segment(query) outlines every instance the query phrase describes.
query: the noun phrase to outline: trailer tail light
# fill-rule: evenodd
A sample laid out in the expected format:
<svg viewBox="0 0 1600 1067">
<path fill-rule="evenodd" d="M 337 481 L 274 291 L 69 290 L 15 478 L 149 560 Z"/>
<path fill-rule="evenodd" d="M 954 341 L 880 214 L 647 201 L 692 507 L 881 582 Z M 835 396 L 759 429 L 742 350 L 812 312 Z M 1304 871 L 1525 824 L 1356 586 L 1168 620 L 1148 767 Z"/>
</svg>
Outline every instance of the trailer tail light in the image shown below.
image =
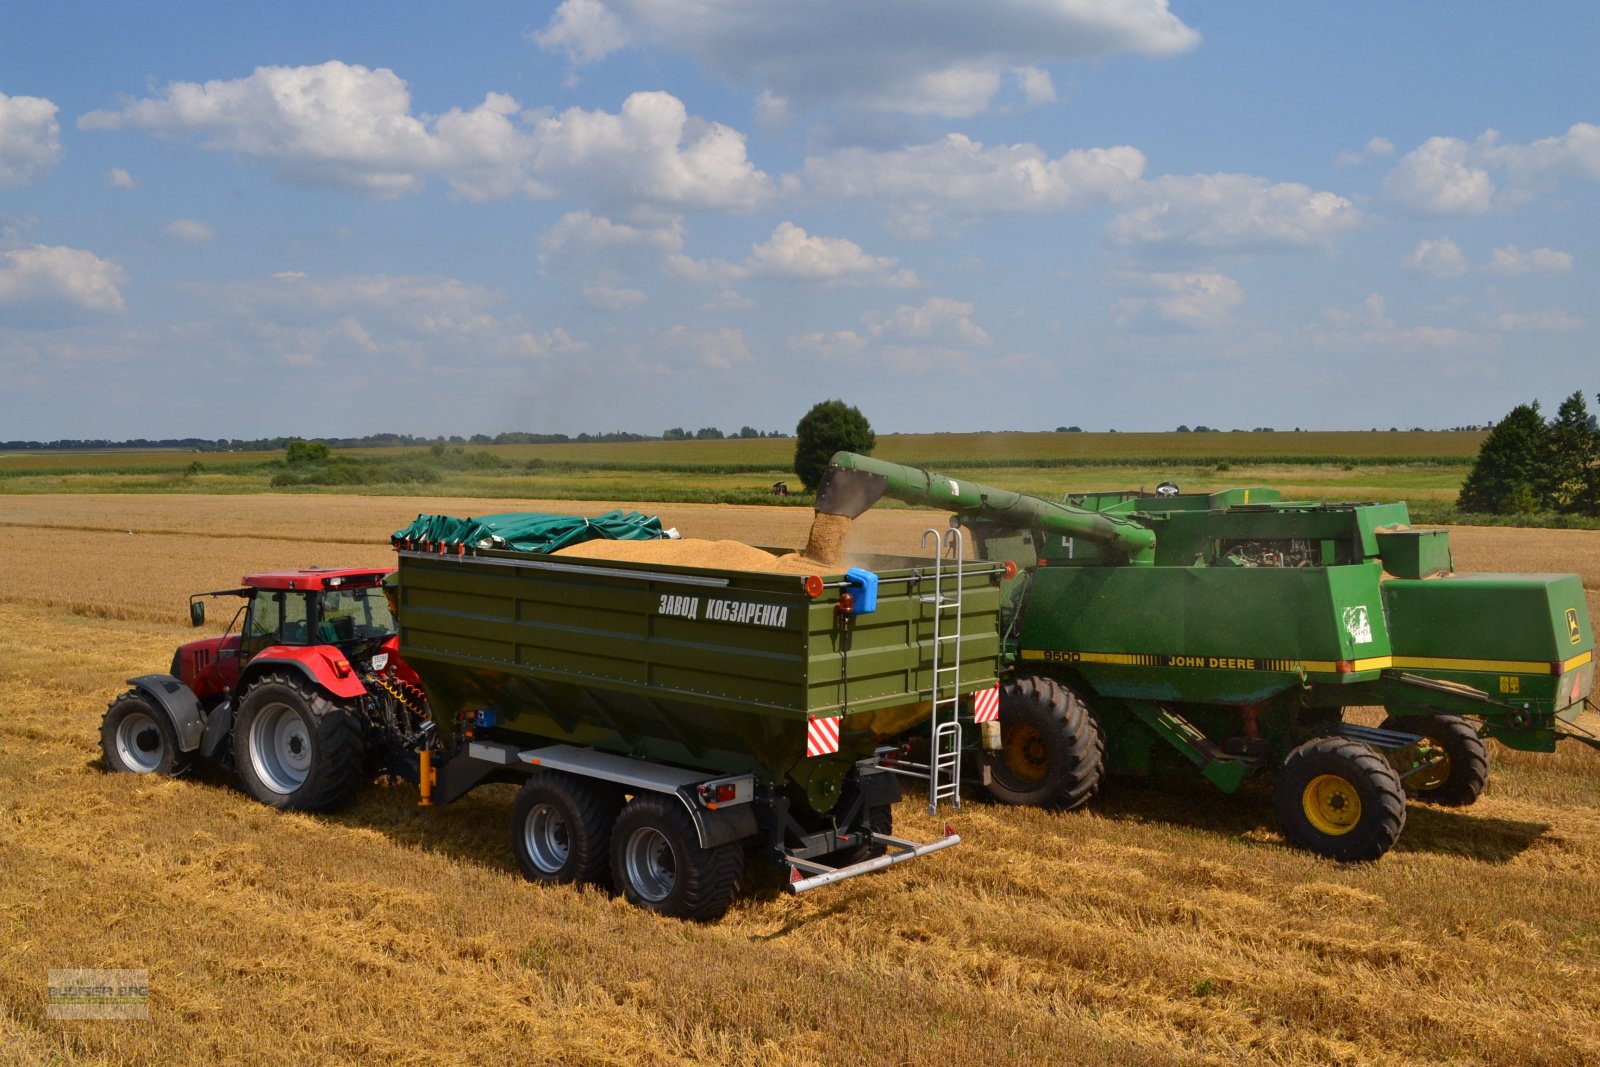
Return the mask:
<svg viewBox="0 0 1600 1067">
<path fill-rule="evenodd" d="M 737 786 L 732 783 L 724 783 L 716 784 L 708 783 L 700 787 L 701 798 L 709 806 L 714 806 L 719 803 L 727 803 L 733 801 L 737 794 Z"/>
</svg>

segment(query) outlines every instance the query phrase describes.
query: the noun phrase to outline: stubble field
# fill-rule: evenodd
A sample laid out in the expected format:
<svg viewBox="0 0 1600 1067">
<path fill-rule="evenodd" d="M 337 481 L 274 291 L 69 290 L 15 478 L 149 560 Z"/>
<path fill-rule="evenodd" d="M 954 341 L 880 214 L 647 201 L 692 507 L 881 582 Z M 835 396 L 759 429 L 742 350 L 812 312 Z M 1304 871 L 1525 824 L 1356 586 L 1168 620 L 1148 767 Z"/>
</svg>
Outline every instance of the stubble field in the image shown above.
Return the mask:
<svg viewBox="0 0 1600 1067">
<path fill-rule="evenodd" d="M 390 560 L 384 536 L 423 510 L 471 514 L 561 503 L 356 497 L 37 496 L 0 498 L 0 1030 L 0 1060 L 23 1063 L 629 1063 L 1582 1064 L 1600 1060 L 1600 754 L 1574 748 L 1547 757 L 1497 751 L 1489 794 L 1467 813 L 1413 806 L 1398 849 L 1374 865 L 1342 866 L 1285 848 L 1261 792 L 1235 796 L 1116 782 L 1090 811 L 1061 815 L 971 801 L 951 819 L 965 843 L 908 866 L 794 899 L 757 880 L 720 924 L 702 927 L 650 917 L 597 890 L 534 887 L 517 876 L 504 840 L 510 792 L 488 788 L 453 806 L 421 811 L 410 789 L 369 789 L 351 809 L 329 817 L 273 814 L 219 778 L 161 781 L 103 774 L 96 768 L 98 717 L 128 676 L 165 669 L 173 645 L 193 635 L 182 623 L 187 592 L 232 586 L 247 569 Z M 1594 616 L 1600 616 L 1600 533 L 1462 528 L 1451 534 L 1461 570 L 1580 571 Z M 45 970 L 54 967 L 147 968 L 152 988 L 149 1022 L 61 1022 L 45 1019 Z M 802 509 L 667 506 L 659 514 L 689 535 L 798 546 L 809 517 Z M 887 510 L 861 520 L 857 548 L 904 550 L 943 515 Z M 940 827 L 910 801 L 895 812 L 905 834 L 931 837 Z"/>
</svg>

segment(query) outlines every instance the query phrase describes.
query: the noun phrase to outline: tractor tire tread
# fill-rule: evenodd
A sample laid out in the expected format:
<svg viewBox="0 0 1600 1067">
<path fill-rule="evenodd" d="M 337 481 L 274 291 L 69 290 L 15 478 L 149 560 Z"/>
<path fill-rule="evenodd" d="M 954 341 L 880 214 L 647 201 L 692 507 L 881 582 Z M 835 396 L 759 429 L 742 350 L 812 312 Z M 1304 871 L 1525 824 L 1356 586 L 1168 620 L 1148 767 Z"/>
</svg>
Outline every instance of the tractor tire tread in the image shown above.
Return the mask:
<svg viewBox="0 0 1600 1067">
<path fill-rule="evenodd" d="M 1404 827 L 1406 815 L 1405 795 L 1398 774 L 1380 752 L 1361 742 L 1335 735 L 1311 739 L 1292 751 L 1280 766 L 1274 790 L 1274 804 L 1281 828 L 1291 844 L 1342 862 L 1359 862 L 1378 859 L 1394 845 Z M 1335 836 L 1324 834 L 1311 825 L 1303 810 L 1303 790 L 1314 776 L 1331 773 L 1344 775 L 1358 791 L 1366 785 L 1362 799 L 1363 819 L 1346 834 Z"/>
<path fill-rule="evenodd" d="M 365 779 L 366 730 L 360 718 L 346 705 L 336 701 L 292 673 L 270 672 L 258 677 L 241 697 L 234 732 L 234 761 L 251 794 L 271 807 L 308 812 L 325 812 L 347 804 Z M 292 793 L 264 796 L 251 787 L 246 770 L 250 765 L 249 734 L 256 710 L 251 698 L 272 684 L 282 686 L 296 692 L 305 711 L 310 715 L 319 758 L 304 784 Z"/>
<path fill-rule="evenodd" d="M 1077 810 L 1090 802 L 1100 790 L 1105 771 L 1105 741 L 1100 725 L 1074 691 L 1049 677 L 1027 676 L 1006 683 L 1001 696 L 1002 735 L 1008 718 L 1034 720 L 1030 723 L 1044 736 L 1054 736 L 1058 746 L 1042 781 L 1030 789 L 1003 784 L 1004 770 L 1003 757 L 995 756 L 991 762 L 991 794 L 1003 803 L 1032 805 L 1066 811 Z"/>
<path fill-rule="evenodd" d="M 103 761 L 108 770 L 116 772 L 133 770 L 121 766 L 121 761 L 116 755 L 116 731 L 123 718 L 134 710 L 131 705 L 143 705 L 139 709 L 154 719 L 161 731 L 170 756 L 165 770 L 158 766 L 152 773 L 168 777 L 183 777 L 191 771 L 195 762 L 195 752 L 183 752 L 178 749 L 176 733 L 164 710 L 159 707 L 142 691 L 136 688 L 122 692 L 111 701 L 102 720 L 99 737 Z"/>
<path fill-rule="evenodd" d="M 1425 791 L 1407 790 L 1407 795 L 1418 800 L 1449 807 L 1465 807 L 1475 802 L 1485 790 L 1489 775 L 1489 762 L 1487 749 L 1475 726 L 1462 716 L 1445 714 L 1410 716 L 1390 714 L 1380 728 L 1422 735 L 1439 743 L 1445 750 L 1450 760 L 1450 777 L 1437 788 Z"/>
</svg>

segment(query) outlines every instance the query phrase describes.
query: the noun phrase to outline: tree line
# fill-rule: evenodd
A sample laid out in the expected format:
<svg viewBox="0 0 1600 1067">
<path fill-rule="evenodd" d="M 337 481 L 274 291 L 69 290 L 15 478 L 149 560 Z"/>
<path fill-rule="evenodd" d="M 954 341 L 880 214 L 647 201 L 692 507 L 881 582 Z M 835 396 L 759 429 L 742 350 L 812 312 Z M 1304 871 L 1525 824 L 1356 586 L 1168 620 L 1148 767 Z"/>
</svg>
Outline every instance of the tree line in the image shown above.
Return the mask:
<svg viewBox="0 0 1600 1067">
<path fill-rule="evenodd" d="M 1588 410 L 1583 392 L 1577 390 L 1561 404 L 1555 417 L 1546 421 L 1536 401 L 1515 406 L 1495 427 L 1484 441 L 1458 497 L 1458 509 L 1465 513 L 1528 515 L 1541 512 L 1600 517 L 1600 422 Z"/>
</svg>

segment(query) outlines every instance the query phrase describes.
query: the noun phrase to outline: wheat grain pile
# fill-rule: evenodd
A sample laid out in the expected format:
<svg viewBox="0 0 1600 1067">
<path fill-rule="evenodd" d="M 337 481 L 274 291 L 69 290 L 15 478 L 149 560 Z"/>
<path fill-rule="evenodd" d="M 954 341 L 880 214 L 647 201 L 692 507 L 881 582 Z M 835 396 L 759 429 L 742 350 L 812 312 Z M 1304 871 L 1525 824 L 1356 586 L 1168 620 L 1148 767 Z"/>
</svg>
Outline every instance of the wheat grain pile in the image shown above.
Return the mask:
<svg viewBox="0 0 1600 1067">
<path fill-rule="evenodd" d="M 851 528 L 849 517 L 817 513 L 809 532 L 806 546 L 799 551 L 779 556 L 735 540 L 711 540 L 690 538 L 637 541 L 594 540 L 558 550 L 557 555 L 716 569 L 810 575 L 842 570 L 845 547 Z"/>
</svg>

